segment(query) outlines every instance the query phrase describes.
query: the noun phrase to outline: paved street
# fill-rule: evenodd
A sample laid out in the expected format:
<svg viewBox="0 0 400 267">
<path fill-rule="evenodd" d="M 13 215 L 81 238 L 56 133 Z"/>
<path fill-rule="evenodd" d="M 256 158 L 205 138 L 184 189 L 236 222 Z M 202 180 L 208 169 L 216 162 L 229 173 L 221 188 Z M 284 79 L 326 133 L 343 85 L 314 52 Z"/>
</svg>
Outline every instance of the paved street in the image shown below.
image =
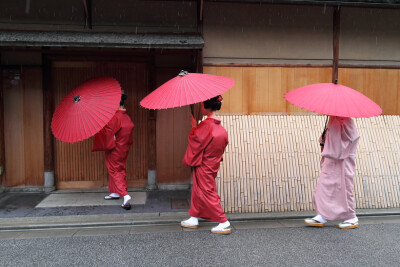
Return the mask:
<svg viewBox="0 0 400 267">
<path fill-rule="evenodd" d="M 255 266 L 400 266 L 400 216 L 362 217 L 360 229 L 348 230 L 339 230 L 333 222 L 323 228 L 315 228 L 305 227 L 300 219 L 291 219 L 233 222 L 234 230 L 230 236 L 220 236 L 211 234 L 209 230 L 213 224 L 203 223 L 198 230 L 186 230 L 175 224 L 110 227 L 76 228 L 11 231 L 0 231 L 0 266 L 114 266 L 123 264 L 133 266 Z"/>
</svg>

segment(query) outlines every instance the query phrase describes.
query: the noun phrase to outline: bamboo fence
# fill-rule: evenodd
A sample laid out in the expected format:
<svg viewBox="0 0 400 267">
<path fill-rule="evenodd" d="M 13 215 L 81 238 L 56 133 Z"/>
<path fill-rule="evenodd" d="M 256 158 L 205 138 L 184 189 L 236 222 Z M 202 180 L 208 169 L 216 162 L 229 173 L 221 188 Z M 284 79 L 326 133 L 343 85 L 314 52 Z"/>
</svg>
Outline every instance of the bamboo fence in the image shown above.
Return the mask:
<svg viewBox="0 0 400 267">
<path fill-rule="evenodd" d="M 218 191 L 221 197 L 221 204 L 225 212 L 236 213 L 259 212 L 277 212 L 313 210 L 313 193 L 320 171 L 320 147 L 318 141 L 319 136 L 322 132 L 325 120 L 325 116 L 312 116 L 232 115 L 221 116 L 223 125 L 228 132 L 229 144 L 225 152 L 221 167 L 216 179 Z M 400 207 L 400 116 L 381 116 L 372 118 L 354 119 L 361 137 L 358 146 L 356 162 L 354 197 L 357 208 L 391 208 Z"/>
</svg>

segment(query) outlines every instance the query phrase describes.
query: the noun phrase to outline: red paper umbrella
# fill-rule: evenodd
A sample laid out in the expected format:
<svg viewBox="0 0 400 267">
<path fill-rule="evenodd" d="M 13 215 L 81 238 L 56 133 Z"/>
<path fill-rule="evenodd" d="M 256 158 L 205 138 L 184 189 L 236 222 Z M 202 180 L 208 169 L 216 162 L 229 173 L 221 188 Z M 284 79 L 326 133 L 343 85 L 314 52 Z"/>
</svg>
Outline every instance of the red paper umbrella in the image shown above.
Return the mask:
<svg viewBox="0 0 400 267">
<path fill-rule="evenodd" d="M 319 84 L 314 84 L 298 88 L 289 92 L 285 95 L 285 99 L 289 102 L 297 106 L 307 110 L 327 115 L 345 117 L 371 117 L 379 115 L 382 113 L 382 109 L 370 99 L 358 91 L 342 85 L 330 83 L 321 83 Z"/>
<path fill-rule="evenodd" d="M 183 106 L 201 102 L 212 98 L 225 92 L 234 86 L 234 80 L 226 77 L 197 73 L 189 73 L 185 71 L 181 71 L 179 75 L 165 83 L 144 98 L 140 103 L 141 106 L 150 109 L 163 109 Z"/>
<path fill-rule="evenodd" d="M 102 129 L 107 124 L 117 111 L 121 97 L 121 88 L 118 82 L 114 79 L 110 77 L 98 77 L 85 82 L 74 89 L 64 97 L 57 107 L 53 116 L 51 126 L 54 136 L 61 141 L 71 143 L 81 141 L 94 135 Z"/>
</svg>

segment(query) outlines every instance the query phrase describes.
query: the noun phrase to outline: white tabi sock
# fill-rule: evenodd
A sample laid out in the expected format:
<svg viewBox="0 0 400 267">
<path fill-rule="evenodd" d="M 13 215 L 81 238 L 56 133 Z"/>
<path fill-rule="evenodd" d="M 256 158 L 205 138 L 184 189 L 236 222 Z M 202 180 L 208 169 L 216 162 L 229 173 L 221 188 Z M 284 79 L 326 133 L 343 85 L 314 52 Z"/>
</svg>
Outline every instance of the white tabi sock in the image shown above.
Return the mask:
<svg viewBox="0 0 400 267">
<path fill-rule="evenodd" d="M 358 222 L 358 218 L 356 217 L 354 218 L 345 220 L 344 223 L 351 223 L 352 224 Z"/>
<path fill-rule="evenodd" d="M 117 193 L 112 193 L 108 196 L 115 198 L 119 198 L 121 196 Z"/>
<path fill-rule="evenodd" d="M 186 224 L 191 225 L 198 225 L 198 218 L 196 217 L 191 217 L 183 222 Z"/>
<path fill-rule="evenodd" d="M 312 218 L 312 219 L 322 223 L 326 223 L 327 221 L 324 217 L 318 214 L 318 215 Z"/>
<path fill-rule="evenodd" d="M 125 195 L 124 198 L 124 202 L 123 203 L 124 205 L 128 203 L 129 203 L 129 202 L 131 199 L 130 195 Z"/>
</svg>

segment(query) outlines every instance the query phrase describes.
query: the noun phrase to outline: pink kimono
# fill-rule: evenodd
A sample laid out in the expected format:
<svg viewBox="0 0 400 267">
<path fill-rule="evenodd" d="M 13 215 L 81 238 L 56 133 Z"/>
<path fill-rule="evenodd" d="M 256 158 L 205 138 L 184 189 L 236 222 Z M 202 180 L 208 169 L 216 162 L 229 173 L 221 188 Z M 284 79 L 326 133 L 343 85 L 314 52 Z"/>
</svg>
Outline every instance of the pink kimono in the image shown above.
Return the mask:
<svg viewBox="0 0 400 267">
<path fill-rule="evenodd" d="M 333 120 L 326 133 L 321 162 L 321 172 L 314 193 L 314 201 L 316 212 L 328 220 L 351 219 L 356 217 L 354 199 L 353 195 L 354 183 L 353 178 L 355 170 L 355 160 L 357 145 L 360 137 L 352 118 L 345 118 L 335 117 Z"/>
</svg>

